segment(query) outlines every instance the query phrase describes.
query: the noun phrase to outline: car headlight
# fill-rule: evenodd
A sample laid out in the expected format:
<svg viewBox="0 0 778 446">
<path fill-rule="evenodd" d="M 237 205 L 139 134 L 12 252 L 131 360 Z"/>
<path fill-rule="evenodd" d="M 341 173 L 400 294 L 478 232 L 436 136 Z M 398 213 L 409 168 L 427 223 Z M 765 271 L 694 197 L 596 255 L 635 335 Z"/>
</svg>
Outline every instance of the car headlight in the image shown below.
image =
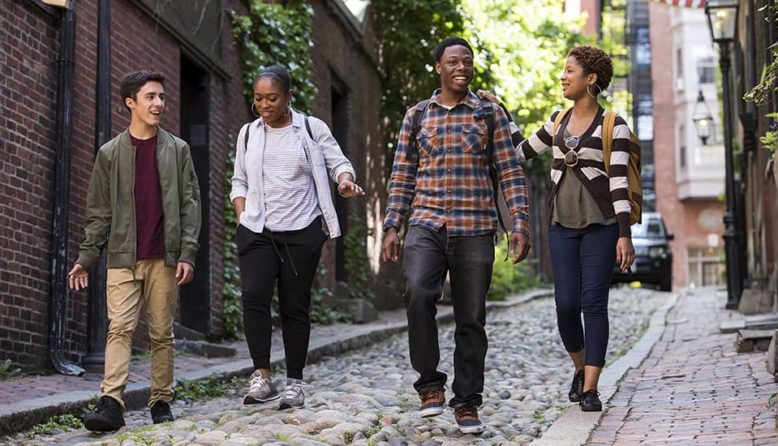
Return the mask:
<svg viewBox="0 0 778 446">
<path fill-rule="evenodd" d="M 635 249 L 635 253 L 636 257 L 644 257 L 648 255 L 648 248 L 645 246 L 636 246 Z"/>
<path fill-rule="evenodd" d="M 664 257 L 667 255 L 668 251 L 667 247 L 661 246 L 657 246 L 649 248 L 648 253 L 649 257 L 653 258 Z"/>
</svg>

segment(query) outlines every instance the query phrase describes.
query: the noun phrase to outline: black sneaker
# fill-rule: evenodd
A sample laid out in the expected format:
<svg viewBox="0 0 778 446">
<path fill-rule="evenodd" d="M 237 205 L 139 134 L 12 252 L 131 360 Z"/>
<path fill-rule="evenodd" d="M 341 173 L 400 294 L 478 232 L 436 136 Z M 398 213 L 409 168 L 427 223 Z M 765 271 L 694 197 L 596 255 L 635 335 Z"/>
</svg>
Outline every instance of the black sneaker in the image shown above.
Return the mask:
<svg viewBox="0 0 778 446">
<path fill-rule="evenodd" d="M 83 421 L 86 429 L 93 432 L 113 432 L 126 425 L 123 416 L 123 410 L 120 404 L 114 399 L 108 396 L 102 396 L 99 401 L 98 407 L 96 411 L 84 417 Z"/>
<path fill-rule="evenodd" d="M 174 418 L 168 403 L 163 401 L 157 401 L 152 406 L 150 410 L 152 418 L 154 424 L 159 424 L 165 422 L 170 422 L 174 421 Z"/>
<path fill-rule="evenodd" d="M 568 396 L 570 402 L 577 402 L 581 401 L 583 393 L 584 375 L 584 371 L 580 370 L 575 373 Z"/>
<path fill-rule="evenodd" d="M 597 412 L 602 411 L 602 403 L 599 397 L 599 392 L 593 389 L 591 389 L 583 393 L 581 401 L 579 403 L 581 410 L 585 412 Z"/>
</svg>

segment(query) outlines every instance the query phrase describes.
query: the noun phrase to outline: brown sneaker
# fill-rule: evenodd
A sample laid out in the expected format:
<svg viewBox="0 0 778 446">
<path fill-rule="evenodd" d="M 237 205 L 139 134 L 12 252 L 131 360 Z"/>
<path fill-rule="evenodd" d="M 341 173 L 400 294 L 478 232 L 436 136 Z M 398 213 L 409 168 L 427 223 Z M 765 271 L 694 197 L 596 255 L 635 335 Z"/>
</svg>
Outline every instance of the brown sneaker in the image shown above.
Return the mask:
<svg viewBox="0 0 778 446">
<path fill-rule="evenodd" d="M 461 406 L 455 407 L 455 418 L 461 433 L 466 434 L 479 434 L 483 432 L 484 428 L 478 416 L 477 406 L 473 405 L 463 405 Z"/>
<path fill-rule="evenodd" d="M 420 392 L 420 397 L 421 401 L 418 413 L 419 416 L 424 418 L 436 416 L 442 414 L 445 401 L 445 392 L 443 388 L 434 388 Z"/>
</svg>

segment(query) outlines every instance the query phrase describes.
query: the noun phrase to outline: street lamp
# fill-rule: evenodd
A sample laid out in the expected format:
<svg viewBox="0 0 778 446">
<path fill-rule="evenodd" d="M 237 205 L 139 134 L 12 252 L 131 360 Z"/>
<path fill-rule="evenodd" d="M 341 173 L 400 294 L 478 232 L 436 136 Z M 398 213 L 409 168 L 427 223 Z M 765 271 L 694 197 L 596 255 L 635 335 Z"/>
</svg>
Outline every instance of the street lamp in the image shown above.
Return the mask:
<svg viewBox="0 0 778 446">
<path fill-rule="evenodd" d="M 742 283 L 739 258 L 740 255 L 738 233 L 735 227 L 736 204 L 732 139 L 733 138 L 732 121 L 730 79 L 730 46 L 735 38 L 738 13 L 738 0 L 707 0 L 705 9 L 713 41 L 718 45 L 720 52 L 719 63 L 722 75 L 723 95 L 723 107 L 726 189 L 726 211 L 724 216 L 725 232 L 723 236 L 725 244 L 727 276 L 727 288 L 728 294 L 727 309 L 737 309 L 742 290 Z"/>
<path fill-rule="evenodd" d="M 708 139 L 711 135 L 712 131 L 713 118 L 705 100 L 702 90 L 700 89 L 694 110 L 693 120 L 698 136 L 702 142 L 703 145 L 706 145 Z"/>
</svg>

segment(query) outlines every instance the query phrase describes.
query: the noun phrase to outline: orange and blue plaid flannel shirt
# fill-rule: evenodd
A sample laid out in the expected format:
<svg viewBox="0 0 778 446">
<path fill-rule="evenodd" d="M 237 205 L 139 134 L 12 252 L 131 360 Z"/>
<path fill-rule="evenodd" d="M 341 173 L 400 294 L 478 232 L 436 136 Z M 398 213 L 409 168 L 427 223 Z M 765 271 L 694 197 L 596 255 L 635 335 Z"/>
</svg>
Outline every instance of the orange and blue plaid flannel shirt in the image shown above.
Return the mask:
<svg viewBox="0 0 778 446">
<path fill-rule="evenodd" d="M 451 109 L 441 105 L 436 92 L 431 99 L 428 108 L 421 121 L 421 128 L 416 138 L 417 150 L 410 150 L 412 123 L 416 105 L 407 111 L 401 129 L 391 175 L 384 228 L 399 228 L 410 207 L 411 211 L 409 222 L 410 226 L 425 226 L 436 230 L 445 225 L 450 236 L 471 236 L 497 231 L 497 213 L 492 182 L 489 172 L 487 123 L 480 98 L 470 91 L 463 101 Z M 511 140 L 508 117 L 500 107 L 492 107 L 494 117 L 493 156 L 499 180 L 512 220 L 512 231 L 529 235 L 529 216 L 526 180 Z"/>
</svg>

